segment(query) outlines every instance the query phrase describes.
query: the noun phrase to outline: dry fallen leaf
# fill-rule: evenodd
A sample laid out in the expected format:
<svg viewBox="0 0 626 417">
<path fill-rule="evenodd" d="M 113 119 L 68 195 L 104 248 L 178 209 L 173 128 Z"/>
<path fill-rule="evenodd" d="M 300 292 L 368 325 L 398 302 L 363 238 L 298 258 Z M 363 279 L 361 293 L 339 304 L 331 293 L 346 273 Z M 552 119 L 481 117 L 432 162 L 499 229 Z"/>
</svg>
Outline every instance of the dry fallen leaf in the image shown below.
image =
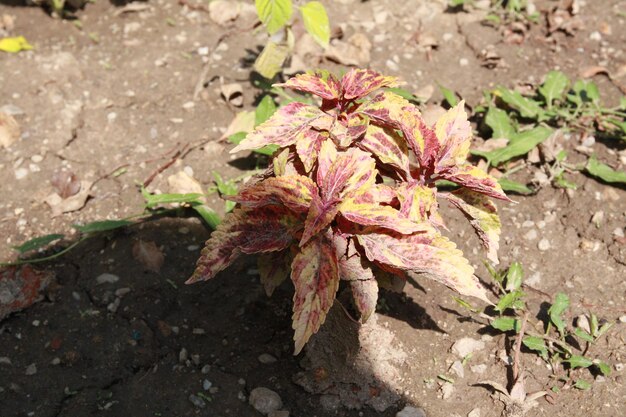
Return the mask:
<svg viewBox="0 0 626 417">
<path fill-rule="evenodd" d="M 19 125 L 15 119 L 10 115 L 0 111 L 0 147 L 6 148 L 12 145 L 15 141 L 19 139 L 20 135 L 20 130 Z"/>
<path fill-rule="evenodd" d="M 212 21 L 216 23 L 221 26 L 225 26 L 231 23 L 239 17 L 241 10 L 241 3 L 237 1 L 227 0 L 216 0 L 209 3 L 209 15 Z"/>
<path fill-rule="evenodd" d="M 490 152 L 504 147 L 508 144 L 509 140 L 505 138 L 493 138 L 483 142 L 481 145 L 474 148 L 475 150 L 483 152 Z"/>
<path fill-rule="evenodd" d="M 79 210 L 84 207 L 88 199 L 91 195 L 90 190 L 93 183 L 89 181 L 81 181 L 80 186 L 80 191 L 76 194 L 65 199 L 55 192 L 49 195 L 44 201 L 45 203 L 49 205 L 52 210 L 52 217 L 56 217 L 62 214 Z"/>
<path fill-rule="evenodd" d="M 251 111 L 240 111 L 231 122 L 224 133 L 220 138 L 221 141 L 236 133 L 243 132 L 249 133 L 254 129 L 255 119 L 255 112 Z"/>
<path fill-rule="evenodd" d="M 345 65 L 360 66 L 366 66 L 371 61 L 370 53 L 372 45 L 366 35 L 362 33 L 354 33 L 347 41 L 337 40 L 333 41 L 329 48 L 327 50 L 325 56 L 329 59 Z"/>
<path fill-rule="evenodd" d="M 81 189 L 81 183 L 78 179 L 75 174 L 69 171 L 63 170 L 54 172 L 52 176 L 51 183 L 54 188 L 56 192 L 62 199 L 66 199 L 77 194 Z"/>
<path fill-rule="evenodd" d="M 133 258 L 141 263 L 147 270 L 159 273 L 164 261 L 164 254 L 154 241 L 148 241 L 138 240 L 133 245 L 132 252 Z"/>
<path fill-rule="evenodd" d="M 581 77 L 586 79 L 594 77 L 596 75 L 600 74 L 604 74 L 610 76 L 610 74 L 607 68 L 602 66 L 589 66 L 591 67 L 586 67 L 581 70 L 580 75 Z"/>
<path fill-rule="evenodd" d="M 184 171 L 180 171 L 175 174 L 168 177 L 167 182 L 168 180 L 169 189 L 170 193 L 183 194 L 193 193 L 197 193 L 204 194 L 203 186 L 195 179 Z"/>
<path fill-rule="evenodd" d="M 241 107 L 243 104 L 243 88 L 241 84 L 237 83 L 232 83 L 228 84 L 225 84 L 220 87 L 221 94 L 226 101 L 231 104 L 237 107 Z"/>
<path fill-rule="evenodd" d="M 140 12 L 149 10 L 153 7 L 145 3 L 139 2 L 131 2 L 122 7 L 118 9 L 114 12 L 114 16 L 119 16 L 123 14 L 129 13 Z"/>
</svg>

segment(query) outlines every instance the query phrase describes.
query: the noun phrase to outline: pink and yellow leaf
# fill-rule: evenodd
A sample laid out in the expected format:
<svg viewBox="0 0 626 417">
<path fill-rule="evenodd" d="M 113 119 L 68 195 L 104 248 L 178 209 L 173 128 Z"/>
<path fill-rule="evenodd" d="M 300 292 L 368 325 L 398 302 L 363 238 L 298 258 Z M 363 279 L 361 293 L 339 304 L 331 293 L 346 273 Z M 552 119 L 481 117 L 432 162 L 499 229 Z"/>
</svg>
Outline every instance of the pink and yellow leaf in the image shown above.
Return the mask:
<svg viewBox="0 0 626 417">
<path fill-rule="evenodd" d="M 365 226 L 376 226 L 395 231 L 402 234 L 409 234 L 420 231 L 428 231 L 432 228 L 426 223 L 416 223 L 403 216 L 399 211 L 389 206 L 382 206 L 377 204 L 363 203 L 358 203 L 353 199 L 346 199 L 339 205 L 339 210 L 345 218 L 355 223 Z"/>
<path fill-rule="evenodd" d="M 241 206 L 251 208 L 260 207 L 270 205 L 284 205 L 293 211 L 303 213 L 307 212 L 312 201 L 318 194 L 317 186 L 310 178 L 300 175 L 283 175 L 283 176 L 267 178 L 252 185 L 242 188 L 237 195 L 231 196 L 227 196 L 229 200 L 239 203 Z"/>
<path fill-rule="evenodd" d="M 296 254 L 291 267 L 292 271 L 291 276 L 295 289 L 293 301 L 293 323 L 295 347 L 295 356 L 299 353 L 312 335 L 316 333 L 324 322 L 327 314 L 334 302 L 339 283 L 339 277 L 338 264 L 335 249 L 328 237 L 324 235 L 320 235 L 301 248 L 300 252 Z"/>
<path fill-rule="evenodd" d="M 323 70 L 318 70 L 314 72 L 296 75 L 284 83 L 280 84 L 275 84 L 274 86 L 287 88 L 316 95 L 327 100 L 334 100 L 339 99 L 341 92 L 341 88 L 340 81 L 333 75 L 327 71 Z"/>
<path fill-rule="evenodd" d="M 320 198 L 316 197 L 311 202 L 310 206 L 304 226 L 304 230 L 300 242 L 300 246 L 304 245 L 314 236 L 326 229 L 335 218 L 338 212 L 338 201 L 323 202 Z"/>
<path fill-rule="evenodd" d="M 254 150 L 272 144 L 284 147 L 291 145 L 296 141 L 299 133 L 307 129 L 309 124 L 325 114 L 318 107 L 296 102 L 292 102 L 276 111 L 271 118 L 259 126 L 230 152 L 233 153 L 244 150 Z"/>
<path fill-rule="evenodd" d="M 376 308 L 378 296 L 378 284 L 376 279 L 372 278 L 373 279 L 362 279 L 350 281 L 350 284 L 355 305 L 361 315 L 360 319 L 363 324 L 368 320 L 372 313 L 374 313 Z"/>
<path fill-rule="evenodd" d="M 307 173 L 311 171 L 317 159 L 322 143 L 327 138 L 319 132 L 314 130 L 306 130 L 300 134 L 295 144 L 298 155 Z"/>
<path fill-rule="evenodd" d="M 437 207 L 436 193 L 436 189 L 422 185 L 416 182 L 411 183 L 404 183 L 400 185 L 397 194 L 400 201 L 400 210 L 403 215 L 409 219 L 416 222 L 428 221 L 431 217 L 431 213 L 436 211 Z"/>
<path fill-rule="evenodd" d="M 464 109 L 465 103 L 462 101 L 452 108 L 437 121 L 434 130 L 439 143 L 439 152 L 437 164 L 438 168 L 462 165 L 466 162 L 471 143 L 472 133 L 472 128 L 467 118 L 467 114 Z"/>
<path fill-rule="evenodd" d="M 481 169 L 477 167 L 468 164 L 458 167 L 454 167 L 439 174 L 440 178 L 451 181 L 469 189 L 488 196 L 507 201 L 511 201 L 505 194 L 497 180 L 492 176 Z"/>
<path fill-rule="evenodd" d="M 408 149 L 403 139 L 391 129 L 384 129 L 378 126 L 373 125 L 369 125 L 363 139 L 358 142 L 358 146 L 370 152 L 384 164 L 392 165 L 404 178 L 409 177 L 409 166 Z"/>
<path fill-rule="evenodd" d="M 285 249 L 292 243 L 294 230 L 292 225 L 293 217 L 283 208 L 269 207 L 259 208 L 249 212 L 242 209 L 237 209 L 226 215 L 206 243 L 193 274 L 186 283 L 210 279 L 230 265 L 233 261 L 243 253 L 258 253 L 278 251 Z"/>
<path fill-rule="evenodd" d="M 341 80 L 341 84 L 343 88 L 343 99 L 350 100 L 364 97 L 376 90 L 385 87 L 394 87 L 398 85 L 397 77 L 384 76 L 379 73 L 372 70 L 362 69 L 353 69 L 346 73 Z"/>
<path fill-rule="evenodd" d="M 446 195 L 449 201 L 466 215 L 477 234 L 481 242 L 487 251 L 489 260 L 496 264 L 500 263 L 497 254 L 499 247 L 499 241 L 501 230 L 501 224 L 495 204 L 484 195 L 465 189 Z"/>
<path fill-rule="evenodd" d="M 276 288 L 288 277 L 291 271 L 291 257 L 287 251 L 280 251 L 282 252 L 277 252 L 262 254 L 258 257 L 257 262 L 261 282 L 266 292 L 267 296 L 271 296 Z"/>
</svg>

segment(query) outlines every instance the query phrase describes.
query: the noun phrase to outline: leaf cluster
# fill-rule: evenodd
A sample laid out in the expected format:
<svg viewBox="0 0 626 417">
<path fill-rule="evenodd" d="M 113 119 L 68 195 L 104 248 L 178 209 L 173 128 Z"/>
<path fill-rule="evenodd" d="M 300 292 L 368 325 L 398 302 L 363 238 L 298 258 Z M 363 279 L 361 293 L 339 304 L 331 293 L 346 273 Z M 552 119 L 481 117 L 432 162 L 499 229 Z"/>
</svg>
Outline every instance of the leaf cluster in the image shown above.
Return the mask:
<svg viewBox="0 0 626 417">
<path fill-rule="evenodd" d="M 491 260 L 497 263 L 497 250 L 501 224 L 495 206 L 489 198 L 508 199 L 495 179 L 467 162 L 472 133 L 462 101 L 431 126 L 426 124 L 416 106 L 386 88 L 395 87 L 397 80 L 372 71 L 354 69 L 339 79 L 324 70 L 300 75 L 278 86 L 315 95 L 322 101 L 317 105 L 294 101 L 278 109 L 235 147 L 231 152 L 275 148 L 269 168 L 255 180 L 240 189 L 238 195 L 225 197 L 238 204 L 234 211 L 227 215 L 207 243 L 190 282 L 212 278 L 241 255 L 257 253 L 261 280 L 269 294 L 290 275 L 294 288 L 293 324 L 297 354 L 320 327 L 333 303 L 341 281 L 351 288 L 355 306 L 365 322 L 375 309 L 379 286 L 390 286 L 398 280 L 405 281 L 408 274 L 423 274 L 463 294 L 489 301 L 472 268 L 456 245 L 439 232 L 446 226 L 439 212 L 439 201 L 444 200 L 460 210 L 474 227 Z M 436 187 L 442 181 L 454 184 L 455 191 L 444 192 Z"/>
<path fill-rule="evenodd" d="M 291 29 L 291 23 L 294 12 L 294 6 L 292 0 L 255 0 L 256 9 L 260 20 L 271 36 L 254 65 L 255 70 L 265 78 L 271 79 L 280 72 L 295 43 L 294 35 Z M 298 8 L 306 31 L 312 36 L 314 40 L 324 48 L 328 47 L 330 39 L 330 28 L 329 19 L 325 8 L 320 1 L 309 1 Z"/>
<path fill-rule="evenodd" d="M 571 302 L 565 293 L 557 293 L 547 310 L 545 317 L 536 323 L 529 318 L 529 310 L 525 301 L 526 295 L 523 290 L 523 269 L 520 263 L 514 261 L 508 269 L 497 270 L 489 264 L 486 265 L 498 291 L 499 298 L 491 314 L 481 314 L 489 320 L 489 326 L 493 329 L 520 337 L 524 347 L 538 355 L 547 363 L 564 387 L 569 387 L 576 374 L 575 369 L 586 368 L 608 376 L 611 370 L 609 365 L 597 359 L 592 359 L 590 351 L 612 326 L 611 322 L 601 322 L 594 313 L 578 316 L 574 326 L 570 325 L 567 317 Z M 581 389 L 588 384 L 584 379 L 577 379 L 573 386 Z M 472 309 L 471 305 L 460 300 L 463 306 Z"/>
</svg>

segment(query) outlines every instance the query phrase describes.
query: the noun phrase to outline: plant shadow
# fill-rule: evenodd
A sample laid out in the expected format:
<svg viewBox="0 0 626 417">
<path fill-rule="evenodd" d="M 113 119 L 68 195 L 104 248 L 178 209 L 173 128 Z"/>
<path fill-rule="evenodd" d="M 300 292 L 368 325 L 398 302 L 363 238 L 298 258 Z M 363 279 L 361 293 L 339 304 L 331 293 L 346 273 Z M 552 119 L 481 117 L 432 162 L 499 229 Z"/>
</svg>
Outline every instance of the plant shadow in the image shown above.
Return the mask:
<svg viewBox="0 0 626 417">
<path fill-rule="evenodd" d="M 293 289 L 289 284 L 279 287 L 271 298 L 267 298 L 259 281 L 253 257 L 244 258 L 212 280 L 185 286 L 209 232 L 197 218 L 162 217 L 94 236 L 80 243 L 72 250 L 48 262 L 33 264 L 33 268 L 48 271 L 53 277 L 43 300 L 0 320 L 0 356 L 9 358 L 14 366 L 4 367 L 0 395 L 0 416 L 25 415 L 35 409 L 42 416 L 98 415 L 113 411 L 119 415 L 187 415 L 201 402 L 205 413 L 222 413 L 227 409 L 231 415 L 251 415 L 252 409 L 245 399 L 254 387 L 265 386 L 278 390 L 286 408 L 301 415 L 334 416 L 337 412 L 320 409 L 319 401 L 291 382 L 301 370 L 302 355 L 293 356 L 291 317 Z M 413 328 L 440 330 L 419 305 L 397 294 L 386 293 L 384 297 L 394 306 L 391 316 L 409 322 Z M 139 241 L 154 242 L 164 257 L 164 263 L 157 272 L 147 269 L 135 247 Z M 371 409 L 345 411 L 344 416 L 394 416 L 397 409 L 393 406 L 382 413 Z M 36 363 L 37 378 L 25 374 L 24 368 Z M 63 247 L 57 246 L 37 255 L 52 255 Z M 383 391 L 386 381 L 376 381 Z"/>
</svg>

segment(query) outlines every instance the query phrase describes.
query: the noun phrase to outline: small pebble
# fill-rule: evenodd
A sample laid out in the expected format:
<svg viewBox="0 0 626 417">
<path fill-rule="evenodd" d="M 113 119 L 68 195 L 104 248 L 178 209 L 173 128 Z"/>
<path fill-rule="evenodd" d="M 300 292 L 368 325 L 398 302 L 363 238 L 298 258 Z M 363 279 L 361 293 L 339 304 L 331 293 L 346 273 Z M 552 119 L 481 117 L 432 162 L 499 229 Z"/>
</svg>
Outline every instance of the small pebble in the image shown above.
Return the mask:
<svg viewBox="0 0 626 417">
<path fill-rule="evenodd" d="M 32 324 L 34 327 L 38 327 L 40 325 L 40 321 L 38 320 L 33 320 Z"/>
<path fill-rule="evenodd" d="M 37 368 L 35 363 L 31 363 L 33 364 L 28 365 L 25 371 L 25 374 L 28 376 L 35 375 L 37 372 Z"/>
<path fill-rule="evenodd" d="M 590 34 L 589 39 L 594 41 L 598 41 L 598 42 L 602 40 L 602 36 L 599 31 L 595 31 Z"/>
<path fill-rule="evenodd" d="M 535 240 L 538 236 L 537 230 L 535 229 L 531 229 L 525 234 L 524 235 L 524 239 L 529 240 Z"/>
<path fill-rule="evenodd" d="M 119 281 L 119 276 L 107 273 L 102 273 L 104 274 L 99 275 L 96 279 L 97 284 L 114 283 Z"/>
<path fill-rule="evenodd" d="M 55 366 L 59 365 L 61 362 L 60 358 L 56 357 L 52 359 L 51 364 Z"/>
<path fill-rule="evenodd" d="M 212 383 L 207 379 L 204 379 L 202 385 L 204 390 L 207 391 L 212 387 Z"/>
<path fill-rule="evenodd" d="M 259 355 L 258 360 L 260 363 L 267 364 L 275 363 L 277 360 L 275 357 L 269 354 L 265 353 Z"/>
<path fill-rule="evenodd" d="M 458 355 L 461 359 L 465 358 L 469 354 L 484 349 L 485 345 L 483 341 L 466 337 L 458 340 L 452 347 L 452 352 Z"/>
<path fill-rule="evenodd" d="M 249 398 L 249 403 L 258 411 L 264 415 L 267 415 L 272 412 L 278 410 L 283 407 L 282 401 L 279 395 L 275 392 L 267 388 L 263 387 L 257 387 L 251 391 Z"/>
<path fill-rule="evenodd" d="M 478 365 L 474 365 L 470 366 L 470 368 L 473 373 L 479 374 L 483 374 L 487 369 L 487 365 L 485 364 L 476 364 Z"/>
<path fill-rule="evenodd" d="M 29 171 L 28 169 L 24 168 L 20 168 L 16 170 L 14 174 L 16 179 L 16 180 L 20 180 L 24 178 L 28 175 Z"/>
<path fill-rule="evenodd" d="M 188 361 L 188 352 L 186 348 L 182 348 L 179 353 L 179 362 L 185 362 L 187 359 Z"/>
<path fill-rule="evenodd" d="M 204 374 L 208 374 L 211 370 L 211 366 L 209 365 L 204 365 L 201 370 L 201 373 Z"/>
<path fill-rule="evenodd" d="M 198 408 L 204 408 L 207 406 L 206 405 L 205 401 L 201 398 L 193 394 L 192 393 L 189 397 L 189 401 L 195 406 Z"/>
<path fill-rule="evenodd" d="M 2 364 L 11 365 L 12 363 L 10 359 L 11 358 L 5 357 L 0 357 L 0 364 Z"/>
<path fill-rule="evenodd" d="M 193 328 L 192 333 L 192 334 L 197 335 L 201 335 L 205 334 L 205 330 L 201 328 Z"/>
<path fill-rule="evenodd" d="M 459 61 L 459 65 L 462 66 L 468 66 L 469 64 L 469 60 L 465 58 L 461 58 Z"/>
<path fill-rule="evenodd" d="M 540 240 L 537 246 L 540 251 L 545 251 L 549 250 L 551 246 L 549 240 L 545 238 L 544 238 Z"/>
</svg>

